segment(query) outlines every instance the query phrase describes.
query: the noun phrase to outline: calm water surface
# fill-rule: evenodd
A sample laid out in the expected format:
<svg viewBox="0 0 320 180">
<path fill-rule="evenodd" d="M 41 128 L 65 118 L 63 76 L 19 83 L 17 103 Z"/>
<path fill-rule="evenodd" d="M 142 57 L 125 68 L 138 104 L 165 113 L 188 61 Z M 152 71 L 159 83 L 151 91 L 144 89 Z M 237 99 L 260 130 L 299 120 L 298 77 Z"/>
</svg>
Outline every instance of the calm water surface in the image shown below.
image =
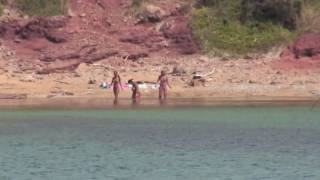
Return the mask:
<svg viewBox="0 0 320 180">
<path fill-rule="evenodd" d="M 150 109 L 68 110 L 47 111 L 43 110 L 13 111 L 0 111 L 0 180 L 89 180 L 93 179 L 104 180 L 260 180 L 268 179 L 273 180 L 320 180 L 320 108 L 312 109 L 306 106 L 294 107 L 230 107 L 176 108 L 166 109 L 154 108 Z"/>
</svg>

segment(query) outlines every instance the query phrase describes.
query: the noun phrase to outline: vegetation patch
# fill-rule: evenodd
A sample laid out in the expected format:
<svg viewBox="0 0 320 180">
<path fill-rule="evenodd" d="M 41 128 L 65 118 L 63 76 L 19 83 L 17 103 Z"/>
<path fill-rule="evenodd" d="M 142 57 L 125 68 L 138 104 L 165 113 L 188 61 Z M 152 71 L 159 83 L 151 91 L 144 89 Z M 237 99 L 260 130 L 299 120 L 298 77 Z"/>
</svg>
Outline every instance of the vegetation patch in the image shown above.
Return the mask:
<svg viewBox="0 0 320 180">
<path fill-rule="evenodd" d="M 285 43 L 291 40 L 301 33 L 309 29 L 313 29 L 318 21 L 315 21 L 315 16 L 318 15 L 320 4 L 318 0 L 294 0 L 290 1 L 284 0 L 266 0 L 262 1 L 250 0 L 198 0 L 197 7 L 193 12 L 190 19 L 194 35 L 200 42 L 203 51 L 206 52 L 237 54 L 243 54 L 267 50 L 271 47 Z M 310 15 L 306 16 L 307 12 Z"/>
<path fill-rule="evenodd" d="M 0 15 L 4 14 L 3 13 L 3 9 L 4 11 L 6 1 L 4 0 L 0 0 Z"/>
<path fill-rule="evenodd" d="M 136 8 L 140 7 L 146 0 L 133 0 L 131 6 L 131 7 Z"/>
<path fill-rule="evenodd" d="M 298 22 L 298 29 L 300 33 L 307 32 L 320 32 L 320 1 L 318 0 L 306 0 L 306 4 L 305 2 L 302 7 L 302 12 Z"/>
<path fill-rule="evenodd" d="M 21 10 L 29 15 L 34 16 L 49 16 L 62 15 L 66 12 L 67 4 L 67 0 L 15 0 L 16 6 Z"/>
</svg>

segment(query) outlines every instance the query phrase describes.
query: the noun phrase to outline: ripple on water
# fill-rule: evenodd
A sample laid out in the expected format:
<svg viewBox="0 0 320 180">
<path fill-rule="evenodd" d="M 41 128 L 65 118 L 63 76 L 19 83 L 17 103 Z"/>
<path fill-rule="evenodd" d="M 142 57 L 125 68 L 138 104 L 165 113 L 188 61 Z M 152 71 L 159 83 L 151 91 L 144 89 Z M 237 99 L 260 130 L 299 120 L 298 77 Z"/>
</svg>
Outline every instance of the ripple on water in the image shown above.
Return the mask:
<svg viewBox="0 0 320 180">
<path fill-rule="evenodd" d="M 254 179 L 258 180 L 265 179 L 315 180 L 320 179 L 320 138 L 320 124 L 318 111 L 309 111 L 305 107 L 261 108 L 232 108 L 196 108 L 165 110 L 140 110 L 136 111 L 128 110 L 86 111 L 27 112 L 28 118 L 19 112 L 7 112 L 0 120 L 1 124 L 0 129 L 0 179 L 31 180 L 55 179 L 59 180 L 100 179 L 160 180 L 165 179 L 183 180 L 232 179 Z"/>
</svg>

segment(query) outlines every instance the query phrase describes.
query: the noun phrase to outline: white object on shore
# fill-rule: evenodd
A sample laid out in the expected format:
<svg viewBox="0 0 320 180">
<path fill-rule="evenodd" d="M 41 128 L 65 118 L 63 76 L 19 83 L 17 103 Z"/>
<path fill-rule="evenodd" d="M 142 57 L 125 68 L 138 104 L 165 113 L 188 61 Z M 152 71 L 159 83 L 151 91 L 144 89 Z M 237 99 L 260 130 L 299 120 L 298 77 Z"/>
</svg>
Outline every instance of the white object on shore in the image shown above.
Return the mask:
<svg viewBox="0 0 320 180">
<path fill-rule="evenodd" d="M 160 86 L 158 84 L 150 83 L 141 83 L 143 84 L 138 84 L 138 87 L 142 90 L 146 92 L 148 92 L 150 90 L 154 90 L 158 88 Z"/>
<path fill-rule="evenodd" d="M 145 89 L 155 89 L 159 88 L 159 85 L 154 83 L 145 83 L 137 85 L 140 87 L 138 88 Z"/>
<path fill-rule="evenodd" d="M 108 83 L 104 82 L 102 82 L 100 86 L 101 88 L 105 89 L 109 88 L 109 87 Z"/>
<path fill-rule="evenodd" d="M 141 89 L 146 89 L 144 90 L 151 89 L 155 89 L 159 88 L 159 84 L 153 83 L 141 83 L 143 84 L 138 84 L 138 87 Z M 102 82 L 100 85 L 100 88 L 104 89 L 108 89 L 113 87 L 112 86 L 106 82 Z M 133 85 L 129 84 L 126 83 L 121 86 L 124 88 L 132 88 L 132 86 Z"/>
</svg>

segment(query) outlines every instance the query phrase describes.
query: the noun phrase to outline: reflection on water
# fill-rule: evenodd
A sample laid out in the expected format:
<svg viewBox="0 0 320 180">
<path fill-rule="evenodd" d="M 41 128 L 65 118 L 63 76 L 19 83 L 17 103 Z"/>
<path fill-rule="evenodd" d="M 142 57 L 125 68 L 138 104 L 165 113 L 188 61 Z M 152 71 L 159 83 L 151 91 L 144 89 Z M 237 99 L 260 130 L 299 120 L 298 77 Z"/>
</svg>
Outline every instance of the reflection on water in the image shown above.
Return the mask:
<svg viewBox="0 0 320 180">
<path fill-rule="evenodd" d="M 162 100 L 151 98 L 145 98 L 137 100 L 127 99 L 120 99 L 116 100 L 108 98 L 82 98 L 65 98 L 43 99 L 10 100 L 0 100 L 0 109 L 23 109 L 21 110 L 30 109 L 53 109 L 57 110 L 66 109 L 95 109 L 126 108 L 130 108 L 134 105 L 138 105 L 142 108 L 159 107 L 184 107 L 207 106 L 217 106 L 215 107 L 227 106 L 276 106 L 274 105 L 281 106 L 293 105 L 304 106 L 314 106 L 313 110 L 314 109 L 319 108 L 320 104 L 318 100 L 313 98 L 296 97 L 292 98 L 285 98 L 277 97 L 279 98 L 261 97 L 257 98 L 257 97 L 250 98 L 246 97 L 232 98 L 184 98 L 168 99 Z"/>
<path fill-rule="evenodd" d="M 113 101 L 113 105 L 116 106 L 117 106 L 119 102 L 118 99 L 114 99 Z"/>
<path fill-rule="evenodd" d="M 320 109 L 310 111 L 310 107 L 297 106 L 295 107 L 216 107 L 159 109 L 132 109 L 104 110 L 24 111 L 18 110 L 0 112 L 0 180 L 24 180 L 28 179 L 37 180 L 49 179 L 66 180 L 92 179 L 123 180 L 191 180 L 226 179 L 245 180 L 249 179 L 294 180 L 315 180 L 320 179 L 320 119 Z"/>
</svg>

